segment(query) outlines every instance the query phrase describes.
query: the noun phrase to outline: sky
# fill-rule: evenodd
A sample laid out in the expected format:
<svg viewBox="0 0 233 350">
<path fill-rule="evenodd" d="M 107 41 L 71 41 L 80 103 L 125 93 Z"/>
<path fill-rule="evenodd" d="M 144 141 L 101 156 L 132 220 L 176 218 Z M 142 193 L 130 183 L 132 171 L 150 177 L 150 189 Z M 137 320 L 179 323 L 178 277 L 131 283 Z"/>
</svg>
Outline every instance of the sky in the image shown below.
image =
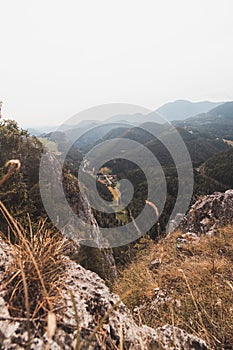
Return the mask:
<svg viewBox="0 0 233 350">
<path fill-rule="evenodd" d="M 94 106 L 110 103 L 124 103 L 135 104 L 154 110 L 164 103 L 178 99 L 186 99 L 194 101 L 206 100 L 219 101 L 233 100 L 233 23 L 232 19 L 233 7 L 233 0 L 120 0 L 116 1 L 108 0 L 19 0 L 0 1 L 0 98 L 3 102 L 2 114 L 4 118 L 14 118 L 24 127 L 50 125 L 58 125 L 78 112 Z"/>
</svg>

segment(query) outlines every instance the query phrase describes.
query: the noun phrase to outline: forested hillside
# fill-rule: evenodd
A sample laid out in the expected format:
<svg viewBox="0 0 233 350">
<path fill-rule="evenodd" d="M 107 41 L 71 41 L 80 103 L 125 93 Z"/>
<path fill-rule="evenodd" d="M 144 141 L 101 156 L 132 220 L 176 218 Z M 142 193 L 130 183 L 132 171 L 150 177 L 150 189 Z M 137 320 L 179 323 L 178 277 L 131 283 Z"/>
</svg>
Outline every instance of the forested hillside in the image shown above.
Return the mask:
<svg viewBox="0 0 233 350">
<path fill-rule="evenodd" d="M 228 187 L 231 188 L 233 187 L 233 146 L 230 150 L 217 154 L 209 159 L 208 159 L 204 165 L 204 170 L 206 175 L 214 179 Z"/>
<path fill-rule="evenodd" d="M 161 214 L 159 222 L 160 224 L 159 229 L 163 231 L 168 222 L 169 215 L 172 211 L 177 196 L 178 184 L 177 171 L 173 160 L 169 152 L 163 144 L 163 137 L 175 149 L 176 145 L 173 139 L 175 130 L 166 125 L 151 123 L 144 123 L 142 127 L 126 128 L 115 128 L 108 132 L 96 142 L 91 147 L 98 146 L 99 143 L 112 139 L 116 137 L 135 141 L 151 150 L 162 166 L 166 177 L 167 191 L 167 197 L 164 209 Z M 195 169 L 214 155 L 231 148 L 222 140 L 211 137 L 204 137 L 198 134 L 193 134 L 182 128 L 178 127 L 177 130 L 185 143 L 190 155 L 194 168 L 194 184 L 193 201 L 200 195 L 212 193 L 215 191 L 222 191 L 227 188 L 225 184 L 218 184 L 210 179 L 205 178 L 202 174 L 198 173 Z M 138 168 L 136 164 L 119 157 L 120 158 L 109 162 L 103 165 L 113 170 L 111 171 L 117 175 L 119 179 L 127 179 L 134 185 L 134 196 L 124 215 L 124 219 L 131 221 L 129 211 L 131 211 L 134 217 L 137 217 L 144 207 L 147 196 L 147 182 L 144 174 L 142 170 Z M 119 225 L 118 215 L 102 213 L 95 211 L 95 215 L 100 226 L 111 225 L 109 226 Z M 158 233 L 158 227 L 155 225 L 150 232 L 151 236 L 155 238 Z M 137 154 L 137 147 L 131 151 L 131 156 Z M 120 188 L 121 193 L 124 194 L 124 188 Z M 152 136 L 151 131 L 159 137 Z"/>
<path fill-rule="evenodd" d="M 174 122 L 174 125 L 183 127 L 188 130 L 193 132 L 193 133 L 202 135 L 204 137 L 222 138 L 225 139 L 233 140 L 233 102 L 227 102 L 211 110 L 207 113 L 202 113 L 194 117 L 187 119 L 183 121 L 178 121 Z"/>
</svg>

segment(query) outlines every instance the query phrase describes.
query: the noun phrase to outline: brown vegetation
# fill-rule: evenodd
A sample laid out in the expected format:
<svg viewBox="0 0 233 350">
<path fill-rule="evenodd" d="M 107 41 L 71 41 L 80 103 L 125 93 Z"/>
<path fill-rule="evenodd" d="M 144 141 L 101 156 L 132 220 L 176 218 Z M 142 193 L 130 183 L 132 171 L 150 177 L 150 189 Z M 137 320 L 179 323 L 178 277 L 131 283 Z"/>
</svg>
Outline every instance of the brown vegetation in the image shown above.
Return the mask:
<svg viewBox="0 0 233 350">
<path fill-rule="evenodd" d="M 7 273 L 5 282 L 2 288 L 9 290 L 6 299 L 10 307 L 11 314 L 15 317 L 26 317 L 31 319 L 42 315 L 46 316 L 48 312 L 52 312 L 55 306 L 59 305 L 59 301 L 61 284 L 61 279 L 64 273 L 64 259 L 62 256 L 67 247 L 67 242 L 58 234 L 52 233 L 45 228 L 45 222 L 40 222 L 36 232 L 32 232 L 31 224 L 29 219 L 28 229 L 25 229 L 13 219 L 1 201 L 0 203 L 0 211 L 8 223 L 9 227 L 9 233 L 7 241 L 11 248 L 13 253 L 12 262 L 10 265 L 10 269 Z M 6 235 L 1 234 L 5 240 Z"/>
<path fill-rule="evenodd" d="M 115 284 L 114 291 L 122 296 L 127 290 L 133 291 L 128 298 L 124 298 L 124 302 L 132 310 L 137 321 L 155 328 L 164 324 L 169 323 L 184 329 L 204 339 L 211 348 L 218 349 L 232 349 L 233 339 L 233 273 L 232 269 L 233 257 L 233 227 L 226 227 L 217 235 L 212 237 L 203 235 L 197 240 L 179 243 L 180 232 L 176 232 L 161 240 L 156 244 L 148 241 L 147 249 L 139 254 L 133 263 L 124 270 L 120 280 Z"/>
</svg>

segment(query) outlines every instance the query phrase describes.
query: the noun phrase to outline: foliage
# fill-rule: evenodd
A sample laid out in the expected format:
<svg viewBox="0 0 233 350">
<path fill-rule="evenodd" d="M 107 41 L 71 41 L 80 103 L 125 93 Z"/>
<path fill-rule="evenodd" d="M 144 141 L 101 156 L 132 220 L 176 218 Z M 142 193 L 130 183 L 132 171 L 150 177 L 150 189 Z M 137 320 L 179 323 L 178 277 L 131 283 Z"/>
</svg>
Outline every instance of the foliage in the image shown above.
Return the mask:
<svg viewBox="0 0 233 350">
<path fill-rule="evenodd" d="M 4 164 L 10 159 L 20 159 L 22 167 L 20 172 L 14 174 L 0 189 L 0 197 L 3 202 L 10 210 L 14 217 L 22 222 L 24 222 L 29 212 L 33 221 L 36 221 L 44 213 L 42 204 L 40 198 L 38 185 L 39 177 L 39 164 L 43 146 L 36 138 L 29 135 L 27 131 L 20 129 L 15 121 L 11 120 L 5 120 L 0 123 L 0 178 L 6 171 Z M 4 223 L 0 219 L 0 228 L 3 228 Z"/>
<path fill-rule="evenodd" d="M 231 188 L 233 187 L 233 148 L 231 147 L 229 151 L 218 154 L 209 159 L 205 164 L 204 168 L 206 175 L 214 179 Z"/>
</svg>

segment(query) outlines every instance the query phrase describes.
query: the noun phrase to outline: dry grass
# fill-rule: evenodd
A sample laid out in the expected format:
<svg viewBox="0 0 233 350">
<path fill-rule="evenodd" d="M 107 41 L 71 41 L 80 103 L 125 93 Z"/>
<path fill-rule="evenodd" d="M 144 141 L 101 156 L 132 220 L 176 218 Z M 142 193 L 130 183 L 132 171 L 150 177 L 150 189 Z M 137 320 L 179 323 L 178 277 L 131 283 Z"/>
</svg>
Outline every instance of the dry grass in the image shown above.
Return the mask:
<svg viewBox="0 0 233 350">
<path fill-rule="evenodd" d="M 7 293 L 4 297 L 8 303 L 8 307 L 11 315 L 10 319 L 16 321 L 26 321 L 27 332 L 28 336 L 26 342 L 22 344 L 26 348 L 30 348 L 30 344 L 36 328 L 41 337 L 46 330 L 48 338 L 52 339 L 56 331 L 57 325 L 56 314 L 56 310 L 68 306 L 63 301 L 61 294 L 61 289 L 63 285 L 65 266 L 66 261 L 63 257 L 71 245 L 59 235 L 46 230 L 44 221 L 40 223 L 36 232 L 32 232 L 30 220 L 28 225 L 29 229 L 25 229 L 15 221 L 0 200 L 0 213 L 2 213 L 8 223 L 9 229 L 9 237 L 7 241 L 11 248 L 12 254 L 12 261 L 6 275 L 2 288 Z M 75 349 L 79 350 L 83 349 L 88 350 L 96 337 L 102 345 L 104 349 L 107 342 L 110 344 L 108 349 L 117 349 L 110 337 L 106 337 L 106 332 L 103 328 L 104 323 L 106 323 L 110 315 L 118 305 L 120 301 L 113 305 L 97 323 L 95 328 L 91 331 L 89 339 L 82 340 L 78 312 L 78 307 L 75 303 L 74 295 L 70 291 L 70 296 L 74 311 L 77 328 L 77 332 Z M 49 344 L 44 348 L 49 350 Z M 2 238 L 6 240 L 6 238 L 2 233 Z"/>
<path fill-rule="evenodd" d="M 40 222 L 36 232 L 32 232 L 32 226 L 29 219 L 28 229 L 25 229 L 14 220 L 7 210 L 4 205 L 0 201 L 0 211 L 4 216 L 8 223 L 9 229 L 8 242 L 12 249 L 13 257 L 11 264 L 2 287 L 8 291 L 6 297 L 9 304 L 11 316 L 32 319 L 44 315 L 49 315 L 48 319 L 53 319 L 51 313 L 54 309 L 54 305 L 58 306 L 60 302 L 61 279 L 64 274 L 64 259 L 62 255 L 67 248 L 67 242 L 58 234 L 52 233 L 45 228 L 45 222 Z"/>
<path fill-rule="evenodd" d="M 211 348 L 218 349 L 232 349 L 233 339 L 233 276 L 232 266 L 233 260 L 233 227 L 227 227 L 214 237 L 201 236 L 199 241 L 191 241 L 179 247 L 176 240 L 180 236 L 179 232 L 174 233 L 165 239 L 161 239 L 157 244 L 151 242 L 144 253 L 140 254 L 130 266 L 122 272 L 121 279 L 114 285 L 114 292 L 122 295 L 128 290 L 132 290 L 131 296 L 123 300 L 132 310 L 138 323 L 143 323 L 155 328 L 162 325 L 169 323 L 182 328 L 204 339 Z M 156 268 L 152 268 L 151 262 L 157 258 L 160 265 Z"/>
</svg>

